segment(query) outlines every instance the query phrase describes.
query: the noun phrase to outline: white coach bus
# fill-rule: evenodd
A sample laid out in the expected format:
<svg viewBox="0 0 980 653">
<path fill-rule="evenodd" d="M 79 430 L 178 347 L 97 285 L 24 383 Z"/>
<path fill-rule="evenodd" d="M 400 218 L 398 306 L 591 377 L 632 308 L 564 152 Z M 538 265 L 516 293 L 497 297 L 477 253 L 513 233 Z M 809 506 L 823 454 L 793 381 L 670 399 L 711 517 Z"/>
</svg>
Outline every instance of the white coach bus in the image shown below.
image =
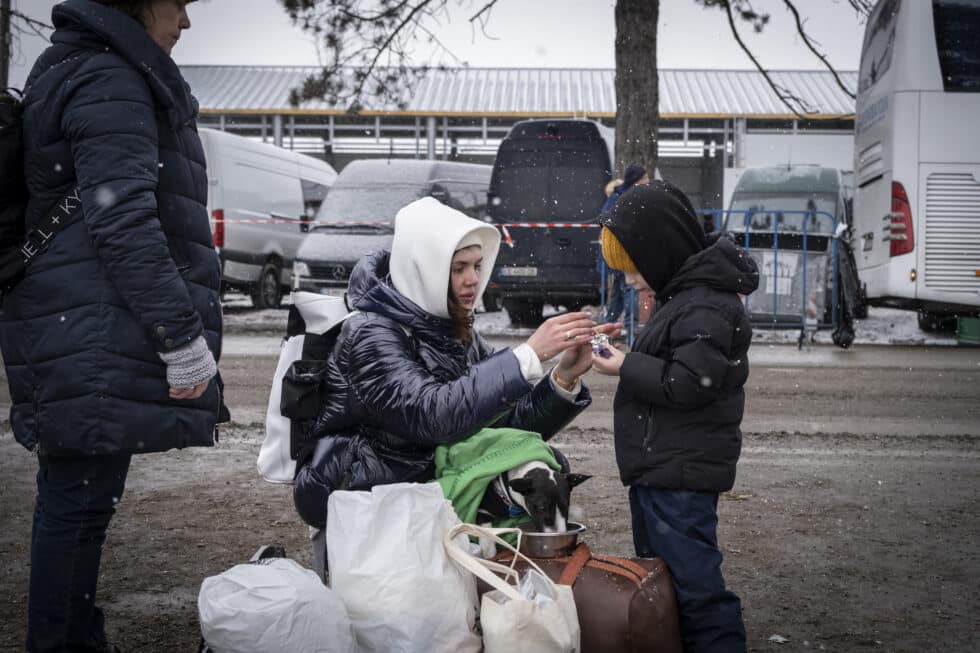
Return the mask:
<svg viewBox="0 0 980 653">
<path fill-rule="evenodd" d="M 980 0 L 879 0 L 868 21 L 862 49 L 856 115 L 854 229 L 858 272 L 871 304 L 918 310 L 920 328 L 934 330 L 954 314 L 980 314 Z"/>
</svg>

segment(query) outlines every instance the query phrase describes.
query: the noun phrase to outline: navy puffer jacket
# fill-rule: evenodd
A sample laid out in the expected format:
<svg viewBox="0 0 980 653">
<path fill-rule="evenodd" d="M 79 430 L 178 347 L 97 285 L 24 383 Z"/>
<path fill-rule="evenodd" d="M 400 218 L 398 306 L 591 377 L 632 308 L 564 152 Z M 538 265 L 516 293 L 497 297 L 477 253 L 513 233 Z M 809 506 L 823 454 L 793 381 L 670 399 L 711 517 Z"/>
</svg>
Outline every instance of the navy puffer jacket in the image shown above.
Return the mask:
<svg viewBox="0 0 980 653">
<path fill-rule="evenodd" d="M 191 401 L 170 400 L 164 365 L 157 354 L 184 346 L 203 333 L 217 360 L 221 342 L 220 273 L 206 210 L 207 190 L 204 155 L 194 124 L 198 106 L 173 60 L 156 45 L 139 23 L 118 11 L 87 0 L 69 0 L 53 8 L 53 44 L 38 59 L 28 79 L 24 105 L 25 167 L 31 198 L 27 219 L 28 229 L 77 183 L 81 190 L 82 216 L 55 236 L 48 250 L 37 258 L 23 281 L 3 299 L 0 337 L 12 398 L 11 419 L 17 441 L 43 455 L 80 455 L 151 452 L 192 445 L 211 445 L 221 406 L 220 379 L 213 380 L 202 397 Z"/>
<path fill-rule="evenodd" d="M 451 321 L 428 314 L 392 288 L 388 269 L 389 253 L 380 251 L 361 260 L 352 273 L 348 301 L 361 313 L 346 320 L 328 363 L 326 396 L 310 442 L 293 444 L 301 451 L 293 497 L 301 517 L 312 526 L 324 527 L 327 498 L 334 489 L 367 490 L 375 485 L 399 482 L 422 482 L 434 479 L 433 459 L 436 446 L 464 439 L 485 426 L 512 427 L 538 432 L 548 440 L 592 402 L 585 386 L 573 402 L 558 396 L 547 377 L 533 386 L 523 378 L 516 356 L 509 350 L 494 351 L 477 333 L 467 349 L 453 336 Z"/>
<path fill-rule="evenodd" d="M 677 188 L 661 180 L 629 190 L 604 218 L 604 227 L 611 229 L 646 282 L 656 293 L 656 308 L 623 361 L 614 402 L 615 453 L 624 485 L 722 493 L 733 486 L 741 447 L 741 425 L 745 399 L 744 387 L 749 371 L 748 353 L 752 330 L 739 294 L 751 294 L 759 284 L 756 262 L 729 235 L 707 237 L 687 197 Z"/>
</svg>

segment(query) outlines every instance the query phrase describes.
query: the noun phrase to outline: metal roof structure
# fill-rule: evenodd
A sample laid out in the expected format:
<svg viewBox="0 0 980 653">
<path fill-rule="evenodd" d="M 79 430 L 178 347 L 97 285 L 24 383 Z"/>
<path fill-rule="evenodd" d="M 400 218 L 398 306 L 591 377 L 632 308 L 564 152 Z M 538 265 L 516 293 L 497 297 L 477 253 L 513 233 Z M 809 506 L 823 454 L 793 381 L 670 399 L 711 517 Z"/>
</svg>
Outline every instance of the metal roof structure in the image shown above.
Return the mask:
<svg viewBox="0 0 980 653">
<path fill-rule="evenodd" d="M 582 117 L 609 118 L 616 116 L 614 69 L 478 68 L 452 68 L 427 70 L 411 92 L 406 91 L 407 101 L 403 108 L 366 99 L 361 115 L 477 117 Z M 200 103 L 202 113 L 230 114 L 342 115 L 347 108 L 316 100 L 294 108 L 289 101 L 290 90 L 300 87 L 304 79 L 320 70 L 316 67 L 181 65 L 181 70 Z M 721 118 L 792 119 L 797 117 L 785 107 L 758 71 L 661 69 L 659 73 L 661 118 Z M 770 71 L 772 80 L 809 104 L 815 112 L 807 118 L 836 119 L 853 117 L 855 101 L 838 87 L 829 71 Z M 857 72 L 840 72 L 844 85 L 856 89 Z"/>
</svg>

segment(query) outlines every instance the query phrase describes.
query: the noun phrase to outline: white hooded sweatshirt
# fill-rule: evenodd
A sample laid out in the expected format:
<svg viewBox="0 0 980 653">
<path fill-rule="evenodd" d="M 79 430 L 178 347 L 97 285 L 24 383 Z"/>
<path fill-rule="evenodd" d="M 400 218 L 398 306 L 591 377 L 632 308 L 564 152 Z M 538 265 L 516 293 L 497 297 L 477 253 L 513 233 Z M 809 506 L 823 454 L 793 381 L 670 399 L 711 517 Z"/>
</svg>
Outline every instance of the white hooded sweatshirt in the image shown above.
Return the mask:
<svg viewBox="0 0 980 653">
<path fill-rule="evenodd" d="M 426 197 L 405 205 L 395 216 L 395 232 L 391 248 L 389 269 L 393 287 L 402 295 L 430 314 L 449 319 L 449 288 L 452 257 L 457 250 L 473 245 L 480 245 L 483 253 L 480 281 L 476 296 L 481 296 L 489 282 L 500 245 L 500 235 L 495 227 L 469 217 L 431 197 Z M 531 347 L 525 342 L 512 350 L 518 361 L 523 375 L 531 383 L 544 375 L 541 362 Z M 578 382 L 570 392 L 551 382 L 559 395 L 571 401 L 578 395 L 580 388 Z"/>
<path fill-rule="evenodd" d="M 477 297 L 481 296 L 487 286 L 499 249 L 500 235 L 495 227 L 471 218 L 429 196 L 408 204 L 397 212 L 389 265 L 392 282 L 398 292 L 430 314 L 442 318 L 450 318 L 448 298 L 452 257 L 459 249 L 474 245 L 481 245 L 483 256 L 480 281 L 477 291 Z"/>
</svg>

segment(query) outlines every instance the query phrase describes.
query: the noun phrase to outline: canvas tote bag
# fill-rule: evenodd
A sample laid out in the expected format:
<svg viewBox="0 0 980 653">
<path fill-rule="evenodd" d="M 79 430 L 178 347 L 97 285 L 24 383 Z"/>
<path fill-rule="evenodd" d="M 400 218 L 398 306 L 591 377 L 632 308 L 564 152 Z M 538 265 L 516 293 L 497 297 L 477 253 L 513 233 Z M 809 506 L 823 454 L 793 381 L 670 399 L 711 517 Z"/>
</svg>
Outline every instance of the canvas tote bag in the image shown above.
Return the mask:
<svg viewBox="0 0 980 653">
<path fill-rule="evenodd" d="M 480 640 L 476 621 L 478 612 L 477 584 L 473 576 L 450 561 L 443 544 L 445 532 L 461 522 L 436 483 L 376 485 L 371 491 L 334 491 L 328 498 L 326 536 L 331 588 L 343 599 L 357 636 L 360 653 L 480 653 Z M 460 545 L 466 546 L 466 537 L 461 537 Z"/>
<path fill-rule="evenodd" d="M 448 530 L 443 540 L 447 555 L 458 565 L 484 581 L 494 589 L 483 595 L 480 606 L 480 619 L 485 653 L 513 653 L 517 651 L 534 651 L 540 653 L 578 653 L 580 649 L 580 630 L 572 587 L 555 584 L 537 565 L 500 537 L 503 534 L 517 534 L 519 547 L 520 530 L 486 528 L 470 524 L 461 524 Z M 472 556 L 461 548 L 457 537 L 461 534 L 492 538 L 499 546 L 509 549 L 515 555 L 510 566 Z M 542 603 L 525 597 L 517 588 L 519 580 L 518 573 L 512 566 L 519 558 L 540 574 L 538 581 L 543 583 L 553 600 Z"/>
</svg>

